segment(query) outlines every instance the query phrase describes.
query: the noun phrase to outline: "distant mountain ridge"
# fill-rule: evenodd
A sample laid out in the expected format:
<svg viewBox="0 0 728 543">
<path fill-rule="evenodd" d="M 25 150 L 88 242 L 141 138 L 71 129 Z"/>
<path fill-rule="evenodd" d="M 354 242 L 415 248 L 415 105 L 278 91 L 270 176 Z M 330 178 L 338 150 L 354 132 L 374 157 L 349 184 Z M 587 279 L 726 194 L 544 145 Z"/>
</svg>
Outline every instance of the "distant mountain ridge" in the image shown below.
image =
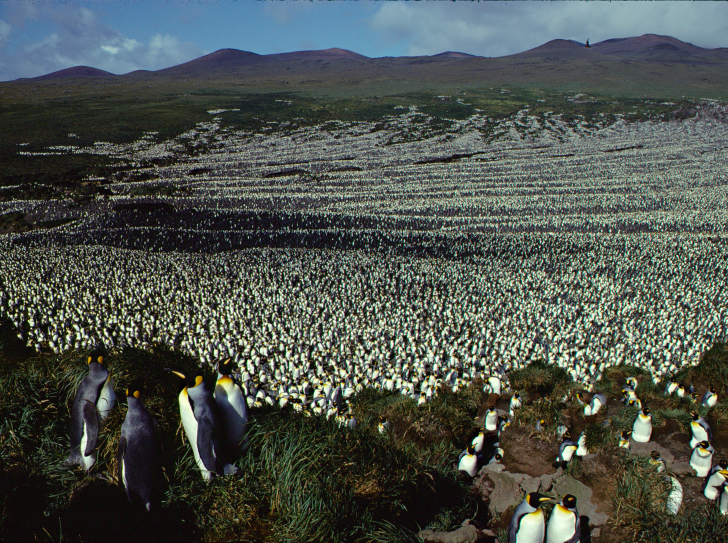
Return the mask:
<svg viewBox="0 0 728 543">
<path fill-rule="evenodd" d="M 395 65 L 401 70 L 416 64 L 435 62 L 443 63 L 485 61 L 517 62 L 540 59 L 549 62 L 578 61 L 603 61 L 618 60 L 692 64 L 699 64 L 728 58 L 728 48 L 705 49 L 669 36 L 647 34 L 637 37 L 609 39 L 589 45 L 573 40 L 555 39 L 532 49 L 511 55 L 489 58 L 458 52 L 449 51 L 430 56 L 370 58 L 348 50 L 336 48 L 261 55 L 253 52 L 230 49 L 222 49 L 182 64 L 154 71 L 139 70 L 121 76 L 86 66 L 73 67 L 30 79 L 35 80 L 98 77 L 145 77 L 154 76 L 191 77 L 218 76 L 252 66 L 256 75 L 262 77 L 278 77 L 284 75 L 280 70 L 290 70 L 294 73 L 313 72 L 318 66 L 322 69 L 353 71 L 364 68 L 369 70 L 377 68 L 390 69 Z"/>
</svg>

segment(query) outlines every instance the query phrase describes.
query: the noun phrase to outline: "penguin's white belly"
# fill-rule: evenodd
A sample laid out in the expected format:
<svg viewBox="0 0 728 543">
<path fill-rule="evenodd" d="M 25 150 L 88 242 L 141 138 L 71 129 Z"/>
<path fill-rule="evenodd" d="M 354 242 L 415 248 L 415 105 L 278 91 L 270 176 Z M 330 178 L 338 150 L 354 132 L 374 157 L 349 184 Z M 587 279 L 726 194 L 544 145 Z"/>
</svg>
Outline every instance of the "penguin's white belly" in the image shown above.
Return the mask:
<svg viewBox="0 0 728 543">
<path fill-rule="evenodd" d="M 97 457 L 97 451 L 95 450 L 89 455 L 87 456 L 84 454 L 88 441 L 87 425 L 84 421 L 83 427 L 83 431 L 80 446 L 80 452 L 82 465 L 85 470 L 89 471 L 91 467 L 95 464 Z"/>
<path fill-rule="evenodd" d="M 473 478 L 476 472 L 477 466 L 477 456 L 473 454 L 472 455 L 466 454 L 461 458 L 459 463 L 458 470 L 460 471 L 464 471 Z"/>
<path fill-rule="evenodd" d="M 728 487 L 726 487 L 721 494 L 719 508 L 722 514 L 724 515 L 728 514 Z"/>
<path fill-rule="evenodd" d="M 485 429 L 488 431 L 496 431 L 497 429 L 497 424 L 498 418 L 497 414 L 491 416 L 491 415 L 486 414 L 485 423 Z"/>
<path fill-rule="evenodd" d="M 724 476 L 717 471 L 710 476 L 707 483 L 704 491 L 704 495 L 710 500 L 715 500 L 718 496 L 721 486 L 726 479 Z"/>
<path fill-rule="evenodd" d="M 682 486 L 678 480 L 674 477 L 670 477 L 672 484 L 672 489 L 667 499 L 666 504 L 666 508 L 668 512 L 674 515 L 677 515 L 683 500 L 683 490 Z"/>
<path fill-rule="evenodd" d="M 699 449 L 695 449 L 691 455 L 690 464 L 697 473 L 698 477 L 706 477 L 709 471 L 712 466 L 712 454 L 709 453 L 707 456 L 703 456 L 699 453 Z"/>
<path fill-rule="evenodd" d="M 203 478 L 207 480 L 211 478 L 211 473 L 205 468 L 204 464 L 200 458 L 197 442 L 197 420 L 195 419 L 193 411 L 188 398 L 184 390 L 180 395 L 179 401 L 180 407 L 180 413 L 184 430 L 192 449 L 195 460 L 202 474 Z"/>
<path fill-rule="evenodd" d="M 481 435 L 476 436 L 472 441 L 473 448 L 476 453 L 480 453 L 482 450 L 484 442 L 484 437 L 481 433 Z"/>
<path fill-rule="evenodd" d="M 122 482 L 125 489 L 128 489 L 127 478 L 126 480 L 125 463 L 122 457 L 121 464 L 121 468 Z"/>
<path fill-rule="evenodd" d="M 554 509 L 549 520 L 547 530 L 546 543 L 562 543 L 569 540 L 575 533 L 576 517 L 571 511 L 562 511 L 557 509 L 558 505 Z"/>
<path fill-rule="evenodd" d="M 544 539 L 544 534 L 545 524 L 543 511 L 539 508 L 536 512 L 527 514 L 522 517 L 516 536 L 516 541 L 513 543 L 543 543 Z"/>
<path fill-rule="evenodd" d="M 692 438 L 689 445 L 693 448 L 699 443 L 703 441 L 708 441 L 708 436 L 707 432 L 703 427 L 698 424 L 693 422 L 691 425 L 692 434 Z"/>
<path fill-rule="evenodd" d="M 649 442 L 651 436 L 652 426 L 651 417 L 645 417 L 641 414 L 637 416 L 633 426 L 632 439 L 636 442 L 640 442 L 644 443 Z"/>
<path fill-rule="evenodd" d="M 96 407 L 98 411 L 100 420 L 104 420 L 108 416 L 116 401 L 116 396 L 113 387 L 113 380 L 111 376 L 109 376 L 106 381 L 100 392 L 96 403 Z"/>
<path fill-rule="evenodd" d="M 576 449 L 572 446 L 568 446 L 570 447 L 565 447 L 563 451 L 562 452 L 562 457 L 563 461 L 568 462 L 571 460 Z"/>
</svg>

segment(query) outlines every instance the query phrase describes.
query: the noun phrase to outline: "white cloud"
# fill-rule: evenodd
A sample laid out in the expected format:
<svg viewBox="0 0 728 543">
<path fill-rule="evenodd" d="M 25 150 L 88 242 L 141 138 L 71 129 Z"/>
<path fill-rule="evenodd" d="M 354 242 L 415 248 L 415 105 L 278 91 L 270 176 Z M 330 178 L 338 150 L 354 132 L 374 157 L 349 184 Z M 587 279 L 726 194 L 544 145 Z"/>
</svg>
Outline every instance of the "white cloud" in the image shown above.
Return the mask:
<svg viewBox="0 0 728 543">
<path fill-rule="evenodd" d="M 52 25 L 53 31 L 40 40 L 17 48 L 12 57 L 3 59 L 6 67 L 15 66 L 14 74 L 7 69 L 0 71 L 0 80 L 37 76 L 74 66 L 85 65 L 120 74 L 140 69 L 154 70 L 164 68 L 190 60 L 204 54 L 196 45 L 181 41 L 175 36 L 168 34 L 156 34 L 146 43 L 125 36 L 115 29 L 99 20 L 91 9 L 70 5 L 48 7 L 42 14 Z M 4 26 L 0 24 L 0 43 L 1 47 Z"/>
<path fill-rule="evenodd" d="M 0 19 L 0 49 L 1 51 L 5 44 L 8 40 L 12 31 L 11 25 L 4 21 Z"/>
<path fill-rule="evenodd" d="M 409 55 L 435 54 L 448 50 L 454 50 L 486 56 L 500 56 L 524 51 L 556 38 L 583 40 L 588 38 L 594 43 L 608 38 L 637 36 L 647 33 L 670 35 L 702 47 L 728 47 L 724 30 L 728 25 L 728 2 L 482 2 L 387 2 L 382 5 L 370 21 L 370 29 L 378 34 L 384 42 L 405 44 Z"/>
</svg>

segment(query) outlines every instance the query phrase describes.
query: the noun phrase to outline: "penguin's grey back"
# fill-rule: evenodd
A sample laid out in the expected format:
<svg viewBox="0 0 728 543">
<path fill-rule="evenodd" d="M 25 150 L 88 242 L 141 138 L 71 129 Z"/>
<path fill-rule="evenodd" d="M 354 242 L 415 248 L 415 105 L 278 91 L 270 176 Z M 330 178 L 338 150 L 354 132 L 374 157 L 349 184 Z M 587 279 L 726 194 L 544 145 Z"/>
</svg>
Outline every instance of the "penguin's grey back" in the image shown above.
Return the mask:
<svg viewBox="0 0 728 543">
<path fill-rule="evenodd" d="M 158 501 L 162 474 L 161 453 L 161 448 L 157 421 L 149 412 L 139 399 L 129 395 L 128 400 L 128 410 L 124 421 L 122 425 L 119 449 L 119 478 L 123 483 L 128 497 L 131 502 L 138 497 L 148 509 Z"/>
</svg>

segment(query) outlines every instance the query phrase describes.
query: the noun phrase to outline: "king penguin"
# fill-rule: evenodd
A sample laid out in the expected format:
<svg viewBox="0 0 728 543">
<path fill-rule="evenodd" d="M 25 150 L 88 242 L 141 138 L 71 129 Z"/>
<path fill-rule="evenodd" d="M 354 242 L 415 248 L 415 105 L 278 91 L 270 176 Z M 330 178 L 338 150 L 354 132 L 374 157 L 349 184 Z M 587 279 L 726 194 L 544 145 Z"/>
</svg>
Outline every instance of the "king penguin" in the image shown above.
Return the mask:
<svg viewBox="0 0 728 543">
<path fill-rule="evenodd" d="M 233 361 L 229 358 L 223 362 L 218 363 L 218 374 L 214 395 L 215 400 L 220 409 L 226 431 L 226 445 L 229 449 L 229 453 L 231 458 L 242 449 L 247 448 L 247 439 L 245 435 L 248 421 L 248 413 L 247 402 L 240 387 L 232 377 Z"/>
<path fill-rule="evenodd" d="M 710 500 L 715 500 L 719 495 L 721 486 L 728 480 L 728 463 L 724 459 L 711 468 L 706 477 L 702 490 L 705 497 Z"/>
<path fill-rule="evenodd" d="M 458 471 L 462 471 L 467 473 L 471 478 L 475 476 L 477 469 L 478 462 L 477 457 L 475 453 L 473 445 L 471 443 L 467 448 L 461 455 L 458 466 Z"/>
<path fill-rule="evenodd" d="M 546 543 L 578 543 L 581 538 L 580 516 L 576 507 L 576 497 L 570 494 L 566 494 L 562 499 L 561 504 L 557 504 L 554 508 L 549 519 L 546 535 Z"/>
<path fill-rule="evenodd" d="M 712 441 L 712 432 L 710 427 L 706 420 L 696 412 L 692 412 L 692 416 L 691 427 L 692 437 L 689 444 L 691 448 L 695 448 L 701 441 Z"/>
<path fill-rule="evenodd" d="M 545 524 L 545 520 L 543 511 L 540 507 L 542 503 L 552 499 L 537 492 L 531 492 L 517 508 L 510 523 L 508 534 L 508 543 L 543 543 L 544 539 Z"/>
<path fill-rule="evenodd" d="M 607 400 L 606 396 L 602 393 L 595 393 L 592 397 L 591 401 L 590 406 L 591 415 L 596 415 L 602 407 L 607 404 Z"/>
<path fill-rule="evenodd" d="M 484 427 L 486 431 L 491 432 L 497 431 L 498 427 L 498 414 L 495 406 L 492 405 L 488 407 L 488 410 L 485 415 Z"/>
<path fill-rule="evenodd" d="M 694 448 L 690 458 L 690 465 L 696 472 L 698 477 L 706 477 L 712 466 L 712 458 L 714 450 L 708 441 L 703 441 Z"/>
<path fill-rule="evenodd" d="M 648 408 L 643 408 L 642 412 L 638 414 L 634 422 L 632 432 L 632 439 L 636 442 L 646 443 L 650 440 L 652 429 L 652 417 Z"/>
<path fill-rule="evenodd" d="M 574 442 L 571 438 L 570 432 L 567 431 L 563 436 L 563 440 L 559 447 L 559 453 L 552 467 L 565 469 L 567 464 L 571 460 L 578 448 L 578 444 Z"/>
<path fill-rule="evenodd" d="M 717 396 L 716 389 L 712 386 L 704 395 L 701 403 L 703 407 L 712 407 L 716 405 L 718 397 Z"/>
<path fill-rule="evenodd" d="M 100 347 L 90 353 L 87 359 L 89 371 L 79 385 L 72 405 L 71 414 L 70 452 L 65 462 L 69 465 L 79 464 L 87 471 L 95 464 L 97 457 L 96 448 L 101 420 L 105 420 L 116 401 L 116 396 L 113 389 L 113 381 L 107 369 L 103 364 L 105 351 Z"/>
<path fill-rule="evenodd" d="M 118 467 L 118 476 L 125 489 L 129 502 L 140 501 L 148 511 L 158 506 L 161 495 L 160 491 L 162 478 L 161 444 L 157 420 L 149 412 L 140 399 L 143 383 L 142 378 L 131 383 L 126 393 L 128 409 L 121 428 L 121 434 L 117 453 Z"/>
<path fill-rule="evenodd" d="M 235 467 L 226 463 L 224 446 L 225 438 L 221 415 L 219 409 L 210 392 L 205 385 L 202 373 L 198 370 L 194 376 L 186 376 L 182 373 L 170 370 L 185 381 L 185 385 L 179 395 L 180 413 L 184 429 L 190 443 L 196 461 L 204 479 L 209 480 L 215 474 L 219 475 L 235 473 Z"/>
</svg>

